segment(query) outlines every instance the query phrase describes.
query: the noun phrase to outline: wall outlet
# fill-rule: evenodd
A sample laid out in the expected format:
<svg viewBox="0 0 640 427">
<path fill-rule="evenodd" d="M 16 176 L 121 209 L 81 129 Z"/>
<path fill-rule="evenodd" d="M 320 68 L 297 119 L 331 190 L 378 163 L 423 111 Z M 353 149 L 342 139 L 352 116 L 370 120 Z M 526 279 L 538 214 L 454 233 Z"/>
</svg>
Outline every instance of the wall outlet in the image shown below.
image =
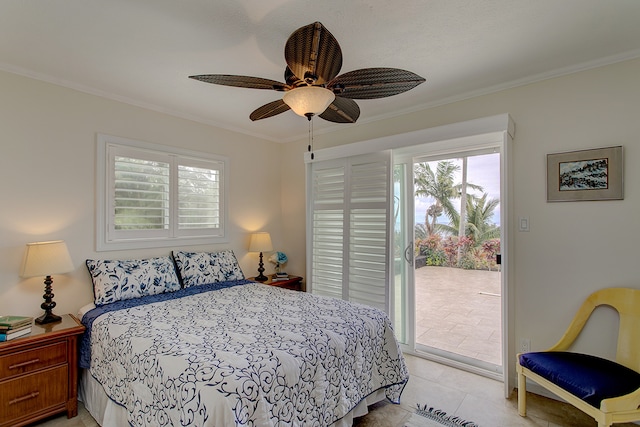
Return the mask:
<svg viewBox="0 0 640 427">
<path fill-rule="evenodd" d="M 521 338 L 520 343 L 520 347 L 519 352 L 522 353 L 530 352 L 530 347 L 531 349 L 530 343 L 531 345 L 530 339 L 526 338 Z"/>
</svg>

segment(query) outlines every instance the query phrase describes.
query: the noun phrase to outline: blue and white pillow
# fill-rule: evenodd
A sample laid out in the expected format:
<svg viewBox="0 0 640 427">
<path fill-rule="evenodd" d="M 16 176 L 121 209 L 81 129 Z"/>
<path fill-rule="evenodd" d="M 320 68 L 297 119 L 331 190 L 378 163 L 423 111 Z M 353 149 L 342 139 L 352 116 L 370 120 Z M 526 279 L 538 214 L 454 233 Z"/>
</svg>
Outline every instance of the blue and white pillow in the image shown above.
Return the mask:
<svg viewBox="0 0 640 427">
<path fill-rule="evenodd" d="M 198 252 L 181 252 L 173 253 L 179 273 L 185 288 L 200 285 L 228 281 L 245 279 L 245 277 L 232 250 L 226 250 L 214 253 Z"/>
<path fill-rule="evenodd" d="M 179 290 L 181 287 L 172 258 L 169 256 L 156 258 L 139 260 L 95 260 L 87 259 L 86 263 L 93 282 L 95 301 L 96 306 L 118 301 Z"/>
</svg>

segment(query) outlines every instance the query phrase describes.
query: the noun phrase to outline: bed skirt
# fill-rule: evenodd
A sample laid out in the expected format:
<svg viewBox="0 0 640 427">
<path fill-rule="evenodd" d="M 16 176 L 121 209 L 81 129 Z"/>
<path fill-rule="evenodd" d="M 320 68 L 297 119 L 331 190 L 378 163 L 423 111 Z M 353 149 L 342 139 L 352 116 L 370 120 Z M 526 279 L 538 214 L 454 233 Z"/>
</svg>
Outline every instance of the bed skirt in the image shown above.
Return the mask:
<svg viewBox="0 0 640 427">
<path fill-rule="evenodd" d="M 108 397 L 100 383 L 92 377 L 88 370 L 82 368 L 80 372 L 79 395 L 79 399 L 83 402 L 85 407 L 99 425 L 104 427 L 113 426 L 125 426 L 129 425 L 126 409 L 113 401 Z M 328 427 L 351 427 L 353 423 L 354 418 L 363 416 L 367 414 L 369 406 L 386 399 L 385 393 L 384 389 L 379 389 L 368 396 L 345 416 Z"/>
</svg>

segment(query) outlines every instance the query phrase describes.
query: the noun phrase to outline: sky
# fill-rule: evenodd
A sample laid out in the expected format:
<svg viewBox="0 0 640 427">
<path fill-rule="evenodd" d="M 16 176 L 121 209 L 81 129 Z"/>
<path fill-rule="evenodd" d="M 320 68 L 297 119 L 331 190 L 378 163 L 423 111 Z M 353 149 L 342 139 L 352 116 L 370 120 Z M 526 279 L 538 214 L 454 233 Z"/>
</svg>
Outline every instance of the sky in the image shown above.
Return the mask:
<svg viewBox="0 0 640 427">
<path fill-rule="evenodd" d="M 488 199 L 500 199 L 500 153 L 489 154 L 469 157 L 467 165 L 467 182 L 483 187 L 483 191 L 468 190 L 469 192 L 480 196 L 484 193 L 488 193 Z M 434 203 L 434 198 L 427 198 L 415 197 L 415 222 L 424 224 L 426 209 Z M 498 205 L 491 220 L 495 224 L 500 225 L 500 205 Z M 460 184 L 462 180 L 462 171 L 460 170 L 454 176 L 454 184 Z M 454 157 L 451 161 L 462 168 L 462 158 L 456 159 Z M 437 221 L 441 223 L 449 223 L 448 218 L 443 215 Z M 438 161 L 428 163 L 434 172 Z"/>
</svg>

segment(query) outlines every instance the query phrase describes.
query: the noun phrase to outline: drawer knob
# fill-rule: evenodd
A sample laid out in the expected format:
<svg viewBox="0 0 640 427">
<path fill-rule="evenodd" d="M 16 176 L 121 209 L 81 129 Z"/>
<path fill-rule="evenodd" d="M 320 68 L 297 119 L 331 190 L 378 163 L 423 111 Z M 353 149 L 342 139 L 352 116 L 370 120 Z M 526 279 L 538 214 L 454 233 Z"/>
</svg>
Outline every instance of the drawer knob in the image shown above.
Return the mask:
<svg viewBox="0 0 640 427">
<path fill-rule="evenodd" d="M 23 401 L 35 398 L 39 396 L 39 392 L 37 391 L 33 392 L 30 393 L 30 394 L 20 397 L 13 399 L 9 401 L 9 405 L 15 404 Z"/>
<path fill-rule="evenodd" d="M 40 362 L 40 358 L 36 358 L 31 360 L 16 364 L 11 365 L 10 364 L 9 369 L 15 369 L 23 367 Z"/>
</svg>

